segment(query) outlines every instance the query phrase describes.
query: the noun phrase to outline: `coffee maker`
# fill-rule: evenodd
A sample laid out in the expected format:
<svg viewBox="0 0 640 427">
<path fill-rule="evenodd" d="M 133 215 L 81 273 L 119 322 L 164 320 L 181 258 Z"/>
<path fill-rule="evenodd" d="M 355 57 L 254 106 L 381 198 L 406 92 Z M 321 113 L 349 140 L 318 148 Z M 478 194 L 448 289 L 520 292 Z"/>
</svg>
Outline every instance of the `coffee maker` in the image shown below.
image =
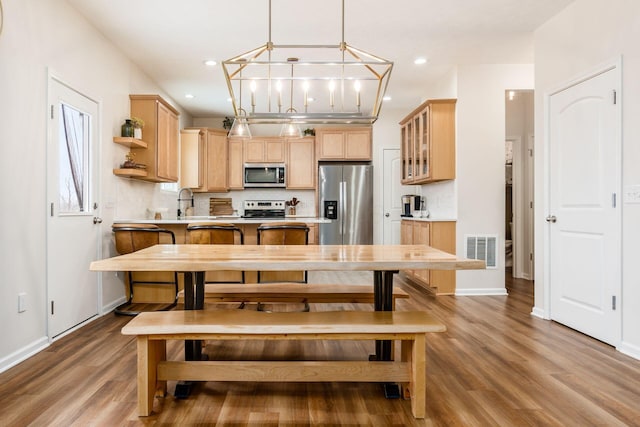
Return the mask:
<svg viewBox="0 0 640 427">
<path fill-rule="evenodd" d="M 417 195 L 403 195 L 402 198 L 402 212 L 401 217 L 413 217 L 415 213 L 420 211 L 421 207 L 421 196 Z"/>
</svg>

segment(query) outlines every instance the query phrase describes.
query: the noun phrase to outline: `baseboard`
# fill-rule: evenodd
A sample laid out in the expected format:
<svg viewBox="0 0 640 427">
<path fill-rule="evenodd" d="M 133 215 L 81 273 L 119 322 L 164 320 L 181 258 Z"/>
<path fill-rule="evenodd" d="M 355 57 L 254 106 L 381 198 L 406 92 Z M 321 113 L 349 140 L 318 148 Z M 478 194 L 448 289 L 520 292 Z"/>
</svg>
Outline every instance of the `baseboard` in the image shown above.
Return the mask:
<svg viewBox="0 0 640 427">
<path fill-rule="evenodd" d="M 640 360 L 640 347 L 638 346 L 626 343 L 622 343 L 615 348 L 622 353 L 635 359 Z"/>
<path fill-rule="evenodd" d="M 544 310 L 540 308 L 536 307 L 535 306 L 532 310 L 531 315 L 539 318 L 547 320 L 544 314 Z"/>
<path fill-rule="evenodd" d="M 0 360 L 0 374 L 36 354 L 46 348 L 50 345 L 48 337 L 45 336 L 35 341 Z"/>
<path fill-rule="evenodd" d="M 102 308 L 101 314 L 103 315 L 109 313 L 115 309 L 115 308 L 124 303 L 127 299 L 124 296 L 103 307 Z"/>
<path fill-rule="evenodd" d="M 465 289 L 456 289 L 455 294 L 457 296 L 504 296 L 508 295 L 506 288 L 502 287 L 503 288 L 483 288 L 471 289 L 473 288 Z"/>
</svg>

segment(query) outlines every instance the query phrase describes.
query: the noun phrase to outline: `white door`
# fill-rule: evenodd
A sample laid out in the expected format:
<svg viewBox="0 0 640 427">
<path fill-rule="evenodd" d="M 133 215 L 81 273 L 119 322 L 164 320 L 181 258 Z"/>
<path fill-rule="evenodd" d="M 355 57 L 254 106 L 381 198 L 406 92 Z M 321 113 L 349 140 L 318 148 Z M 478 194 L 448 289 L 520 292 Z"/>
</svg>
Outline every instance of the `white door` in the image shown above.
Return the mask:
<svg viewBox="0 0 640 427">
<path fill-rule="evenodd" d="M 89 271 L 89 264 L 98 257 L 100 230 L 97 201 L 98 153 L 98 106 L 96 102 L 86 97 L 51 76 L 48 81 L 50 94 L 47 160 L 48 165 L 47 176 L 47 252 L 48 336 L 52 338 L 98 314 L 98 273 Z"/>
<path fill-rule="evenodd" d="M 550 207 L 548 221 L 550 241 L 550 314 L 552 319 L 607 343 L 616 345 L 621 338 L 621 300 L 621 218 L 618 197 L 620 193 L 621 159 L 619 103 L 614 103 L 614 91 L 619 87 L 617 70 L 612 69 L 550 96 L 550 177 Z"/>
<path fill-rule="evenodd" d="M 400 230 L 402 207 L 401 196 L 406 193 L 413 193 L 412 189 L 407 190 L 407 186 L 401 185 L 401 168 L 402 166 L 400 149 L 383 149 L 383 244 L 400 244 Z"/>
</svg>

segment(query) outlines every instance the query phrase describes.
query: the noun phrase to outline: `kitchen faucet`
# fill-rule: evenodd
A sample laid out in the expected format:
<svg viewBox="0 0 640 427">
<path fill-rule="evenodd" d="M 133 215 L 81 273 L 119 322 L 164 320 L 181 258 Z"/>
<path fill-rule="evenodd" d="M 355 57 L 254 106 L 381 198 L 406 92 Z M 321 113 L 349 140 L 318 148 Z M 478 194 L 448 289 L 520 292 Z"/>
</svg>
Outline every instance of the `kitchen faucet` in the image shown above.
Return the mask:
<svg viewBox="0 0 640 427">
<path fill-rule="evenodd" d="M 194 208 L 194 198 L 193 193 L 191 189 L 187 187 L 184 187 L 179 190 L 178 195 L 177 201 L 178 205 L 177 212 L 177 217 L 178 219 L 182 217 L 183 213 L 181 209 L 181 202 L 184 201 L 190 201 L 190 207 Z M 189 194 L 189 198 L 182 198 L 182 192 L 186 190 Z M 188 208 L 185 211 L 184 216 L 186 216 L 186 212 Z"/>
</svg>

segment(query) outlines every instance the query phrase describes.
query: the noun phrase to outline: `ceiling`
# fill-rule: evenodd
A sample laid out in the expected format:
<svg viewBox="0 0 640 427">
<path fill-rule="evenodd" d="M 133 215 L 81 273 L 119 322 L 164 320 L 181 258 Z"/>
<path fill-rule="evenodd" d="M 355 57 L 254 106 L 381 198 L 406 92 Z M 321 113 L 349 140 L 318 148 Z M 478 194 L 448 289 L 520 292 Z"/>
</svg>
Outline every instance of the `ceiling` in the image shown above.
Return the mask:
<svg viewBox="0 0 640 427">
<path fill-rule="evenodd" d="M 533 31 L 574 0 L 345 0 L 344 40 L 350 45 L 394 62 L 394 67 L 386 93 L 392 98 L 383 104 L 382 115 L 386 106 L 411 109 L 421 102 L 425 94 L 416 88 L 428 86 L 448 72 L 455 64 L 533 63 Z M 235 0 L 227 2 L 208 0 L 66 0 L 81 14 L 120 49 L 193 117 L 218 117 L 234 115 L 220 62 L 265 44 L 269 37 L 269 0 Z M 342 38 L 342 0 L 303 1 L 299 0 L 271 0 L 271 39 L 276 44 L 338 44 Z M 412 63 L 416 57 L 425 57 L 429 62 L 419 66 Z M 202 61 L 212 58 L 219 63 L 214 67 L 206 67 Z M 193 94 L 193 99 L 184 98 L 186 93 Z"/>
</svg>

